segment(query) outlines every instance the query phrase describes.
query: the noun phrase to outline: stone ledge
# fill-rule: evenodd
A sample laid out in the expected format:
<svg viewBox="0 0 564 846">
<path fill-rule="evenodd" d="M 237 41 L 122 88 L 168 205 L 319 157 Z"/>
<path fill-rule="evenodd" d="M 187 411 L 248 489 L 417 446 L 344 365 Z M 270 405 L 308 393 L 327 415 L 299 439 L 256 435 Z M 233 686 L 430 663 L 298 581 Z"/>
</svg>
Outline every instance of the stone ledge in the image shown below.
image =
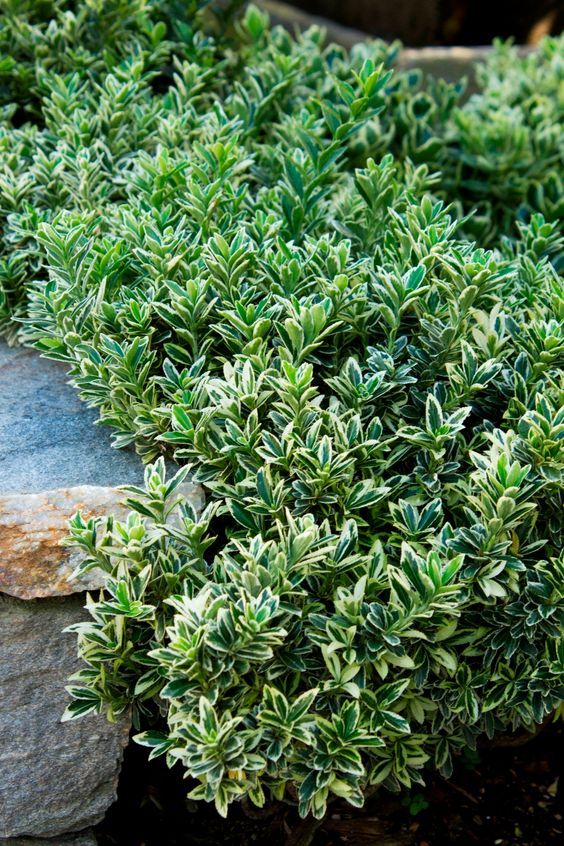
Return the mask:
<svg viewBox="0 0 564 846">
<path fill-rule="evenodd" d="M 7 400 L 0 405 L 0 591 L 16 598 L 29 599 L 63 596 L 101 588 L 104 574 L 93 570 L 78 581 L 69 578 L 81 559 L 78 551 L 60 545 L 68 533 L 67 522 L 79 509 L 88 517 L 112 513 L 121 518 L 127 511 L 120 503 L 125 496 L 117 486 L 127 484 L 143 484 L 143 467 L 140 459 L 131 449 L 115 450 L 110 445 L 110 427 L 94 427 L 98 415 L 80 401 L 74 388 L 68 383 L 65 367 L 59 363 L 41 358 L 36 351 L 20 347 L 12 348 L 0 342 L 0 395 Z M 197 505 L 202 501 L 198 486 L 187 481 L 181 491 Z"/>
<path fill-rule="evenodd" d="M 30 599 L 70 595 L 81 591 L 99 589 L 103 584 L 103 573 L 98 570 L 88 572 L 78 580 L 70 578 L 82 556 L 75 550 L 60 546 L 68 533 L 67 522 L 79 509 L 87 517 L 110 513 L 119 513 L 125 511 L 120 505 L 121 493 L 115 488 L 91 486 L 78 486 L 73 488 L 54 490 L 31 494 L 9 494 L 0 496 L 0 592 L 22 599 Z"/>
<path fill-rule="evenodd" d="M 468 81 L 466 95 L 473 93 L 476 89 L 475 70 L 476 63 L 486 60 L 493 50 L 492 46 L 474 46 L 468 47 L 456 46 L 446 47 L 403 48 L 398 55 L 397 68 L 404 70 L 419 68 L 426 74 L 443 78 L 450 82 L 455 82 L 465 77 Z M 256 0 L 257 5 L 270 15 L 271 23 L 281 25 L 291 31 L 304 30 L 314 25 L 322 27 L 327 32 L 327 41 L 336 43 L 349 50 L 361 41 L 378 38 L 377 36 L 340 24 L 332 20 L 312 14 L 278 0 Z M 524 55 L 534 50 L 532 46 L 519 46 L 519 52 Z"/>
<path fill-rule="evenodd" d="M 128 740 L 130 721 L 127 716 L 113 725 L 102 716 L 92 716 L 61 724 L 61 716 L 68 702 L 65 686 L 69 678 L 79 667 L 74 635 L 62 634 L 63 627 L 85 618 L 83 593 L 71 597 L 25 601 L 0 597 L 0 773 L 0 838 L 23 836 L 50 837 L 88 828 L 101 820 L 110 804 L 115 800 L 123 750 Z"/>
<path fill-rule="evenodd" d="M 97 846 L 97 839 L 92 831 L 84 831 L 78 833 L 59 836 L 55 839 L 34 838 L 22 837 L 4 839 L 0 839 L 0 846 Z"/>
<path fill-rule="evenodd" d="M 10 347 L 0 340 L 0 485 L 0 493 L 33 493 L 85 485 L 112 487 L 122 484 L 140 484 L 143 479 L 143 468 L 140 460 L 131 449 L 116 450 L 110 446 L 110 428 L 95 426 L 98 414 L 80 401 L 74 388 L 69 384 L 65 366 L 60 363 L 41 358 L 35 350 L 21 347 Z"/>
<path fill-rule="evenodd" d="M 64 686 L 81 665 L 77 656 L 76 637 L 61 630 L 85 618 L 85 591 L 100 588 L 104 576 L 93 570 L 78 582 L 69 579 L 80 557 L 77 551 L 60 545 L 67 532 L 67 521 L 78 509 L 89 515 L 125 512 L 119 501 L 125 497 L 117 485 L 143 484 L 143 464 L 133 451 L 112 449 L 109 428 L 94 426 L 98 414 L 81 403 L 61 364 L 43 359 L 34 350 L 0 344 L 0 586 L 0 846 L 94 846 L 96 840 L 88 829 L 100 821 L 115 798 L 123 750 L 128 740 L 130 721 L 128 715 L 113 725 L 101 715 L 60 723 L 69 698 Z M 188 483 L 183 492 L 199 502 L 198 488 Z"/>
</svg>

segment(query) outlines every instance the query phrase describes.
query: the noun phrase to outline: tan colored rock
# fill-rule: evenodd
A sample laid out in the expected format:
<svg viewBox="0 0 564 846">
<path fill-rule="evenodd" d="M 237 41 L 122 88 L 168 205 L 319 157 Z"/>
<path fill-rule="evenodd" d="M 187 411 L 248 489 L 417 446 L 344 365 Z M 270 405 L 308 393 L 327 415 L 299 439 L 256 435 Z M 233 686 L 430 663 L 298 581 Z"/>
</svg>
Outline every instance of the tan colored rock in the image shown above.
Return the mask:
<svg viewBox="0 0 564 846">
<path fill-rule="evenodd" d="M 68 521 L 79 510 L 85 518 L 110 514 L 119 519 L 124 519 L 129 510 L 122 503 L 126 494 L 118 488 L 86 485 L 27 494 L 0 494 L 0 592 L 21 599 L 31 599 L 64 596 L 100 588 L 104 582 L 104 574 L 99 570 L 92 570 L 77 579 L 71 576 L 82 558 L 81 551 L 61 544 L 68 535 Z M 177 490 L 198 507 L 202 505 L 202 495 L 199 487 L 187 481 Z"/>
<path fill-rule="evenodd" d="M 71 575 L 81 558 L 80 551 L 60 545 L 68 533 L 68 520 L 79 510 L 87 517 L 109 513 L 124 514 L 124 508 L 119 504 L 125 495 L 116 488 L 93 486 L 79 486 L 70 488 L 29 494 L 5 494 L 0 497 L 0 591 L 21 599 L 30 599 L 69 595 L 73 593 L 100 588 L 103 583 L 103 572 L 94 570 L 77 579 L 71 580 Z"/>
</svg>

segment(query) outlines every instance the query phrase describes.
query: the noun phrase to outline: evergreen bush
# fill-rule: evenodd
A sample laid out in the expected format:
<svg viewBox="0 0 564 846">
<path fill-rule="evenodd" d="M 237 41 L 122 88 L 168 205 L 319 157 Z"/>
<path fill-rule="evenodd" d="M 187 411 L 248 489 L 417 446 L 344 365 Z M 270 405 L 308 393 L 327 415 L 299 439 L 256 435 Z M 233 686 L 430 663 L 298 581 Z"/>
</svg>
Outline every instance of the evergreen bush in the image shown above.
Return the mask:
<svg viewBox="0 0 564 846">
<path fill-rule="evenodd" d="M 457 87 L 390 72 L 396 48 L 373 42 L 346 52 L 325 44 L 316 27 L 294 39 L 254 7 L 224 28 L 203 9 L 169 32 L 164 23 L 171 3 L 27 4 L 35 14 L 56 15 L 48 25 L 34 23 L 38 43 L 7 69 L 3 128 L 3 256 L 0 266 L 5 328 L 67 365 L 80 394 L 113 429 L 116 447 L 134 443 L 147 466 L 144 488 L 127 488 L 128 519 L 73 517 L 69 542 L 86 552 L 80 571 L 100 566 L 107 575 L 104 594 L 88 600 L 89 620 L 74 626 L 85 665 L 73 682 L 66 719 L 97 711 L 114 718 L 132 706 L 140 740 L 198 781 L 190 796 L 214 802 L 220 813 L 244 796 L 260 806 L 270 796 L 298 801 L 300 813 L 321 817 L 334 796 L 358 805 L 377 784 L 395 790 L 421 780 L 427 762 L 449 776 L 453 754 L 482 735 L 533 727 L 557 710 L 564 693 L 564 561 L 562 550 L 564 302 L 558 166 L 562 134 L 555 99 L 564 41 L 549 38 L 538 55 L 519 60 L 503 45 L 482 74 L 483 91 L 461 105 Z M 76 21 L 112 5 L 120 26 L 92 46 Z M 207 491 L 207 506 L 198 514 L 181 493 L 189 472 Z M 79 59 L 45 58 L 67 26 Z M 15 12 L 5 25 L 5 40 L 21 18 Z M 165 457 L 182 466 L 167 478 Z M 21 108 L 32 117 L 17 126 Z"/>
</svg>

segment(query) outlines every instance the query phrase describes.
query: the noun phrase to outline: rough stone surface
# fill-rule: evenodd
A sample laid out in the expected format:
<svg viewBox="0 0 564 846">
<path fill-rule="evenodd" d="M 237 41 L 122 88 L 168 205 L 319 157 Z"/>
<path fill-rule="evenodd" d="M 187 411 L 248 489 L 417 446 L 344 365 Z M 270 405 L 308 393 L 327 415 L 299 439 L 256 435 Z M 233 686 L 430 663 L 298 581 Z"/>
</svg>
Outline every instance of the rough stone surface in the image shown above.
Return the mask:
<svg viewBox="0 0 564 846">
<path fill-rule="evenodd" d="M 121 514 L 124 509 L 119 504 L 123 494 L 114 488 L 91 486 L 78 486 L 70 489 L 61 489 L 32 494 L 16 494 L 0 495 L 0 591 L 22 599 L 67 595 L 81 591 L 99 588 L 103 585 L 103 573 L 98 570 L 90 571 L 79 580 L 70 578 L 81 557 L 77 550 L 60 545 L 68 533 L 68 519 L 79 510 L 87 517 L 106 513 Z"/>
<path fill-rule="evenodd" d="M 79 550 L 60 544 L 68 534 L 68 519 L 80 509 L 85 518 L 110 513 L 119 519 L 125 517 L 127 510 L 121 502 L 126 495 L 118 489 L 95 486 L 78 486 L 67 489 L 59 489 L 33 494 L 0 494 L 0 592 L 22 599 L 29 599 L 62 596 L 103 587 L 104 575 L 100 570 L 91 570 L 78 579 L 72 575 L 83 555 Z M 177 490 L 199 507 L 201 503 L 201 495 L 198 487 L 186 481 Z"/>
<path fill-rule="evenodd" d="M 116 450 L 111 447 L 109 427 L 95 427 L 97 412 L 88 408 L 79 400 L 76 390 L 68 384 L 65 365 L 41 358 L 36 351 L 20 347 L 11 348 L 0 341 L 0 493 L 10 492 L 29 493 L 83 485 L 110 486 L 142 483 L 144 468 L 132 449 Z"/>
<path fill-rule="evenodd" d="M 68 384 L 65 367 L 59 363 L 42 359 L 35 350 L 9 347 L 0 342 L 0 508 L 0 591 L 24 599 L 66 595 L 101 587 L 102 575 L 92 570 L 81 582 L 70 582 L 69 578 L 79 560 L 78 551 L 60 546 L 67 533 L 67 520 L 80 509 L 88 516 L 110 513 L 124 517 L 124 509 L 118 505 L 124 496 L 116 487 L 125 484 L 143 484 L 143 465 L 132 450 L 115 450 L 110 445 L 110 428 L 94 426 L 98 414 L 80 401 L 74 388 Z M 186 482 L 182 492 L 196 503 L 200 503 L 199 488 Z"/>
<path fill-rule="evenodd" d="M 0 846 L 97 846 L 97 840 L 93 832 L 89 831 L 85 831 L 73 834 L 59 836 L 53 839 L 33 838 L 23 837 L 0 839 Z"/>
<path fill-rule="evenodd" d="M 143 484 L 143 466 L 133 451 L 112 449 L 109 428 L 94 426 L 97 414 L 83 405 L 68 382 L 64 366 L 41 358 L 35 351 L 0 344 L 0 846 L 95 846 L 94 834 L 84 830 L 97 823 L 115 798 L 122 753 L 131 723 L 127 717 L 117 724 L 92 716 L 63 724 L 59 721 L 69 700 L 64 686 L 79 667 L 75 635 L 61 633 L 66 626 L 85 618 L 83 591 L 101 587 L 103 574 L 93 571 L 79 581 L 68 580 L 78 561 L 77 551 L 60 545 L 67 532 L 67 521 L 78 509 L 89 515 L 112 513 L 122 517 L 124 509 L 118 504 L 125 494 L 115 488 L 124 484 Z M 182 492 L 200 504 L 199 488 L 186 482 Z"/>
<path fill-rule="evenodd" d="M 128 738 L 129 720 L 124 719 L 116 725 L 109 724 L 104 717 L 92 716 L 61 724 L 61 716 L 69 700 L 64 686 L 69 676 L 78 669 L 75 635 L 61 633 L 64 627 L 83 618 L 84 595 L 76 595 L 62 599 L 46 599 L 27 602 L 5 598 L 0 600 L 0 838 L 24 836 L 53 837 L 70 831 L 80 831 L 100 821 L 115 797 L 123 749 Z"/>
</svg>

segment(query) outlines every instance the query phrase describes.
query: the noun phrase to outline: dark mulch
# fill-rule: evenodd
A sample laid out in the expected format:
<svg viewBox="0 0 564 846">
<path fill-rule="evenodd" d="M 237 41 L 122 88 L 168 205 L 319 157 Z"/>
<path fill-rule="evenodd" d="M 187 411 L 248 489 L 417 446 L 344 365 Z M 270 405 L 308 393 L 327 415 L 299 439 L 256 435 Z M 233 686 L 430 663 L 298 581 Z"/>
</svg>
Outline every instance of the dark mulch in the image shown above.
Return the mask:
<svg viewBox="0 0 564 846">
<path fill-rule="evenodd" d="M 489 746 L 464 756 L 458 761 L 450 781 L 429 773 L 426 786 L 400 797 L 380 794 L 370 799 L 361 812 L 344 805 L 336 805 L 314 836 L 313 846 L 475 846 L 560 846 L 564 844 L 562 768 L 564 741 L 562 727 L 552 724 L 526 744 L 514 747 Z M 147 762 L 147 751 L 133 744 L 127 750 L 117 801 L 96 831 L 100 846 L 250 846 L 255 843 L 273 846 L 299 843 L 299 822 L 292 807 L 274 803 L 266 812 L 239 805 L 233 807 L 227 820 L 221 820 L 211 807 L 186 800 L 186 785 L 180 770 L 168 771 L 163 761 Z"/>
</svg>

